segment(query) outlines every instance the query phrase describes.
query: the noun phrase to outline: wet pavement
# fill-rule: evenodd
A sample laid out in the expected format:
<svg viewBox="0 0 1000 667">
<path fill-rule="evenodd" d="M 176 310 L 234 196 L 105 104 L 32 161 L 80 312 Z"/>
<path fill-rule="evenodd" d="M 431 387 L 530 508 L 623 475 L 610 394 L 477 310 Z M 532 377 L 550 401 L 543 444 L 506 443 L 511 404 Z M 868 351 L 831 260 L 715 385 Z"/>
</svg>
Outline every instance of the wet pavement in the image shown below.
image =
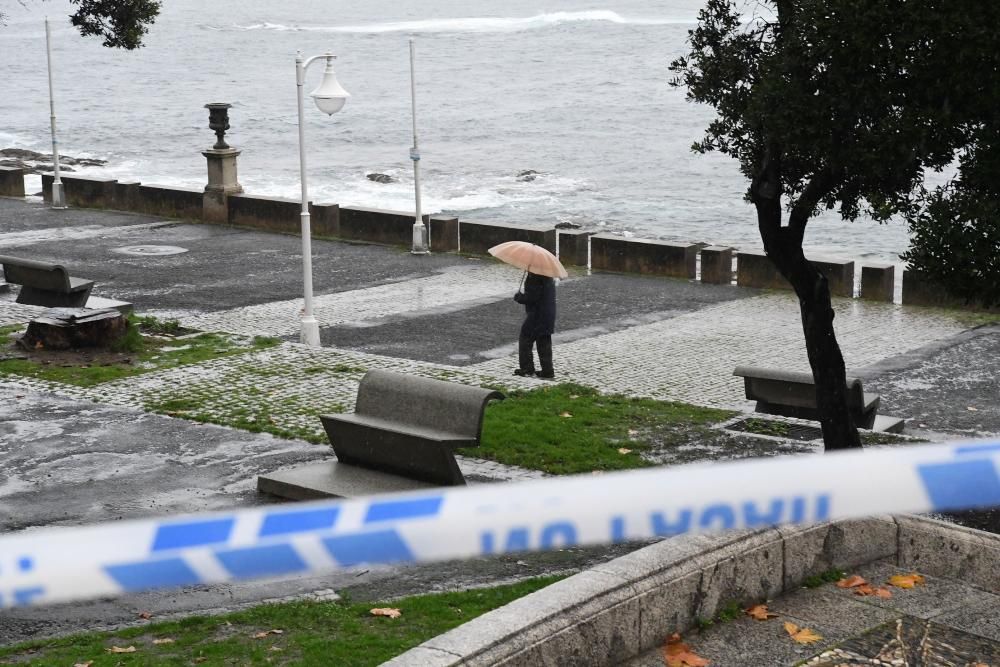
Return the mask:
<svg viewBox="0 0 1000 667">
<path fill-rule="evenodd" d="M 521 273 L 490 260 L 448 255 L 414 256 L 399 249 L 314 240 L 316 308 L 325 348 L 316 351 L 296 344 L 301 296 L 301 246 L 296 237 L 111 212 L 49 209 L 39 203 L 0 198 L 0 253 L 62 263 L 76 276 L 97 280 L 94 295 L 132 301 L 140 314 L 178 317 L 186 326 L 289 340 L 276 348 L 84 388 L 7 376 L 0 379 L 0 527 L 9 531 L 270 503 L 254 491 L 256 474 L 332 456 L 328 447 L 164 416 L 163 404 L 194 397 L 215 420 L 227 424 L 238 411 L 267 412 L 284 428 L 321 435 L 317 412 L 352 409 L 358 381 L 366 368 L 385 368 L 462 382 L 531 389 L 542 381 L 511 377 L 522 310 L 511 300 Z M 805 356 L 795 300 L 788 294 L 670 280 L 576 271 L 560 285 L 555 357 L 558 377 L 607 391 L 746 411 L 753 410 L 732 370 L 736 364 L 804 368 Z M 1000 327 L 979 327 L 962 313 L 850 301 L 836 303 L 838 336 L 850 367 L 883 395 L 883 412 L 912 418 L 909 430 L 931 440 L 1000 434 L 996 384 Z M 504 581 L 546 572 L 572 570 L 612 558 L 631 547 L 621 547 L 373 572 L 278 583 L 207 587 L 47 609 L 18 610 L 0 615 L 0 642 L 127 622 L 142 608 L 163 615 L 350 588 L 356 598 Z M 814 446 L 719 432 L 715 440 L 688 444 L 657 460 L 669 462 L 815 450 Z M 536 478 L 539 473 L 466 458 L 460 464 L 472 480 L 497 481 Z M 27 321 L 41 310 L 14 304 L 10 294 L 0 296 L 0 325 Z M 163 254 L 121 252 L 134 246 L 184 248 L 186 252 Z"/>
</svg>

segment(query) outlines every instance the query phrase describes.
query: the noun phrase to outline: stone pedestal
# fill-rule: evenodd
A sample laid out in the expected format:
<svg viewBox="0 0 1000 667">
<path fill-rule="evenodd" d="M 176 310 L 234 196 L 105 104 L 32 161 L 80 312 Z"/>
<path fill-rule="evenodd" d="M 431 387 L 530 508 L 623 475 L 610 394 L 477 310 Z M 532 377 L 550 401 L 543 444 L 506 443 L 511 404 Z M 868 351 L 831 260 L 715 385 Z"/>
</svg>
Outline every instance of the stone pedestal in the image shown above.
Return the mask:
<svg viewBox="0 0 1000 667">
<path fill-rule="evenodd" d="M 701 249 L 701 282 L 709 284 L 720 284 L 731 285 L 733 277 L 733 248 L 722 246 L 708 246 Z"/>
<path fill-rule="evenodd" d="M 227 196 L 244 192 L 242 186 L 238 183 L 237 174 L 237 157 L 242 152 L 234 148 L 217 149 L 213 148 L 202 152 L 208 163 L 208 184 L 205 189 L 203 208 L 203 213 L 205 221 L 226 223 L 228 219 Z"/>
</svg>

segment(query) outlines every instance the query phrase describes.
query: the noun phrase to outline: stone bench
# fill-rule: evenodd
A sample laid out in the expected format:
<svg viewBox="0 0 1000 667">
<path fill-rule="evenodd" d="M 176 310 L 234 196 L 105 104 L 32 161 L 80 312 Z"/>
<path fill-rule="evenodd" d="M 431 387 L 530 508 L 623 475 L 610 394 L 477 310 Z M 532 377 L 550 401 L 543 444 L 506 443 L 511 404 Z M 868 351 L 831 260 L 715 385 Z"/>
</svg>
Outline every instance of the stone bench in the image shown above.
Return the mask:
<svg viewBox="0 0 1000 667">
<path fill-rule="evenodd" d="M 95 281 L 87 280 L 70 276 L 63 266 L 34 260 L 4 256 L 0 256 L 0 262 L 3 266 L 6 283 L 22 285 L 16 301 L 23 304 L 52 307 L 85 307 Z"/>
<path fill-rule="evenodd" d="M 337 462 L 327 462 L 258 477 L 258 490 L 287 498 L 302 500 L 329 497 L 348 497 L 437 486 L 464 485 L 465 480 L 454 456 L 455 449 L 479 446 L 485 406 L 492 399 L 504 399 L 503 393 L 487 389 L 381 370 L 370 370 L 359 385 L 355 413 L 320 416 L 337 458 Z"/>
<path fill-rule="evenodd" d="M 805 373 L 739 366 L 733 372 L 733 376 L 744 377 L 745 398 L 756 401 L 756 412 L 814 420 L 819 419 L 814 379 L 811 373 Z M 847 393 L 848 407 L 856 426 L 866 429 L 894 432 L 902 432 L 904 420 L 890 417 L 876 417 L 881 396 L 871 393 L 865 393 L 860 379 L 847 377 Z"/>
</svg>

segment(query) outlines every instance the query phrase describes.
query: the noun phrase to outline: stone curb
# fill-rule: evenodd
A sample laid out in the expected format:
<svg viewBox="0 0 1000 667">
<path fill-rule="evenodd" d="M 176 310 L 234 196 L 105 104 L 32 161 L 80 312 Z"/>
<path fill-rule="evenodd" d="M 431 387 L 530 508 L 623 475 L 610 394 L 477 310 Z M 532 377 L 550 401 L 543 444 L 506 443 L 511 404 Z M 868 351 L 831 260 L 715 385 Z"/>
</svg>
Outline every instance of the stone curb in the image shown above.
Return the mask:
<svg viewBox="0 0 1000 667">
<path fill-rule="evenodd" d="M 700 618 L 711 618 L 733 600 L 743 605 L 768 599 L 799 587 L 805 578 L 836 568 L 846 570 L 884 559 L 931 576 L 960 578 L 969 585 L 1000 592 L 1000 536 L 924 517 L 903 515 L 833 522 L 813 526 L 730 532 L 722 535 L 679 536 L 662 541 L 563 580 L 484 615 L 382 664 L 394 667 L 585 665 L 614 665 L 660 645 L 669 634 L 688 630 Z"/>
</svg>

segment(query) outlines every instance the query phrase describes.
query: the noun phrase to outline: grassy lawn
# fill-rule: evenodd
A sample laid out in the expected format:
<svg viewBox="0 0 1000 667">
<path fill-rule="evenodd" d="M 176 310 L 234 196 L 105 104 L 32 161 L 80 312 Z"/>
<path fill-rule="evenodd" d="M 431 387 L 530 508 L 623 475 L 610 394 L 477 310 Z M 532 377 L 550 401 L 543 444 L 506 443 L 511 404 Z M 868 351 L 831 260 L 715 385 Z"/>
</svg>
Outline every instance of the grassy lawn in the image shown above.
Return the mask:
<svg viewBox="0 0 1000 667">
<path fill-rule="evenodd" d="M 555 474 L 569 474 L 643 467 L 650 465 L 640 454 L 652 448 L 654 436 L 662 442 L 662 431 L 698 430 L 733 416 L 733 412 L 678 403 L 600 394 L 593 389 L 576 384 L 558 384 L 531 391 L 513 391 L 505 401 L 491 403 L 486 411 L 481 448 L 461 450 L 466 455 L 544 471 Z"/>
<path fill-rule="evenodd" d="M 340 667 L 377 665 L 437 635 L 561 579 L 557 576 L 537 578 L 511 585 L 449 593 L 416 596 L 383 603 L 353 603 L 342 600 L 330 602 L 299 602 L 263 605 L 243 611 L 217 616 L 196 616 L 173 622 L 155 623 L 110 633 L 88 633 L 59 639 L 27 643 L 0 649 L 0 664 L 57 665 L 61 667 L 84 664 L 94 667 L 122 665 L 336 665 Z M 377 617 L 369 613 L 372 608 L 397 608 L 401 613 L 399 618 Z M 111 652 L 114 647 L 134 652 Z"/>
<path fill-rule="evenodd" d="M 277 339 L 262 337 L 248 338 L 223 334 L 205 333 L 188 337 L 169 337 L 179 330 L 175 322 L 160 322 L 152 318 L 133 318 L 129 326 L 129 333 L 120 345 L 109 351 L 85 350 L 61 352 L 32 352 L 25 358 L 12 358 L 0 359 L 0 375 L 9 374 L 86 387 L 151 372 L 272 347 L 280 343 Z M 20 353 L 13 345 L 13 340 L 25 327 L 18 325 L 0 328 L 0 346 L 12 357 Z"/>
</svg>

